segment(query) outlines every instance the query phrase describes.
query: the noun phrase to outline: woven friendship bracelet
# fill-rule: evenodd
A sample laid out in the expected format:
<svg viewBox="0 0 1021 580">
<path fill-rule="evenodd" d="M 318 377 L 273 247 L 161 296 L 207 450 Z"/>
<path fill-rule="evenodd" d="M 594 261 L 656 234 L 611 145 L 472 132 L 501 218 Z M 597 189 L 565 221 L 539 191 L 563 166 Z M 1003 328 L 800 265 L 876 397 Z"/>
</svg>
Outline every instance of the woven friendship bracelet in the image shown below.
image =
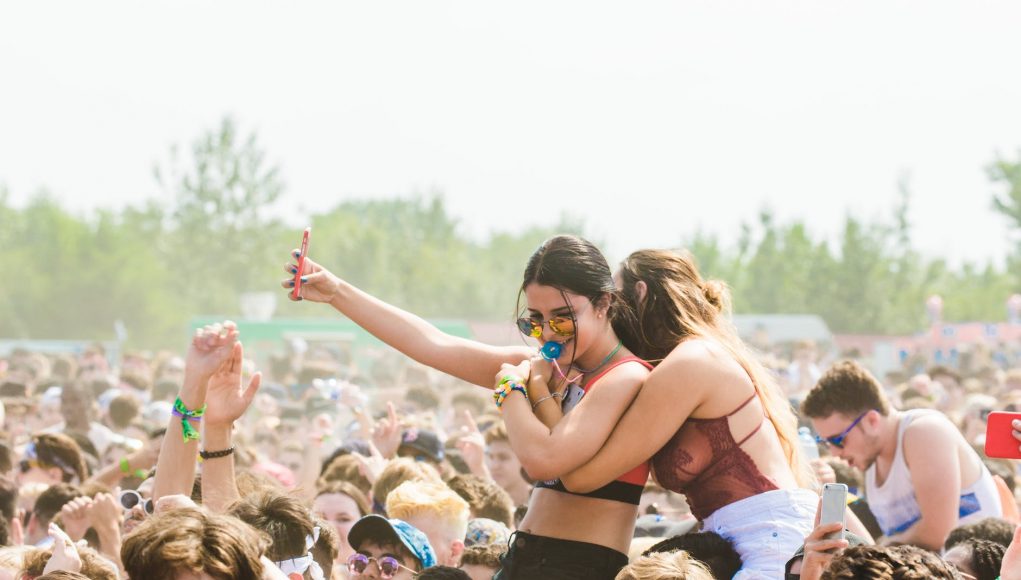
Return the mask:
<svg viewBox="0 0 1021 580">
<path fill-rule="evenodd" d="M 200 421 L 206 409 L 206 404 L 197 410 L 188 410 L 178 396 L 175 402 L 172 415 L 181 417 L 182 431 L 184 443 L 186 443 L 190 440 L 200 440 L 199 433 L 188 421 Z"/>
</svg>

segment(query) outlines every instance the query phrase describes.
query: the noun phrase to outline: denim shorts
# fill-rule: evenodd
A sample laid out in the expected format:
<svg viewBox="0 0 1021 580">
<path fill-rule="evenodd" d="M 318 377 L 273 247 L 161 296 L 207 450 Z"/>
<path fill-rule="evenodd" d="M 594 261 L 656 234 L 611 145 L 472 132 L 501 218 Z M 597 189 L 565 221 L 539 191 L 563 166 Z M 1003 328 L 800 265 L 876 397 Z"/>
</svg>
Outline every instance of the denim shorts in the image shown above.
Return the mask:
<svg viewBox="0 0 1021 580">
<path fill-rule="evenodd" d="M 627 555 L 607 547 L 589 543 L 534 535 L 518 531 L 511 536 L 507 553 L 501 559 L 501 568 L 494 577 L 495 580 L 613 580 L 622 568 L 629 564 Z"/>
<path fill-rule="evenodd" d="M 740 580 L 765 579 L 784 579 L 785 564 L 804 543 L 805 538 L 813 529 L 814 517 L 819 498 L 818 494 L 806 489 L 786 489 L 761 493 L 727 505 L 712 513 L 703 523 L 703 531 L 715 532 L 730 541 L 742 558 L 742 568 L 734 578 Z"/>
</svg>

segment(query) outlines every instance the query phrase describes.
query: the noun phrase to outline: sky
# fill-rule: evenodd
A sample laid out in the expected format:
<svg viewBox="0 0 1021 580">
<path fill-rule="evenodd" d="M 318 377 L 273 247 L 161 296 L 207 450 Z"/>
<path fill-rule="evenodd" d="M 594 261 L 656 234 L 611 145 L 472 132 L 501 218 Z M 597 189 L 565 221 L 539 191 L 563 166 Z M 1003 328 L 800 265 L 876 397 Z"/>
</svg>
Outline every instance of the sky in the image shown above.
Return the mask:
<svg viewBox="0 0 1021 580">
<path fill-rule="evenodd" d="M 0 2 L 0 182 L 17 205 L 44 188 L 79 212 L 118 207 L 162 194 L 151 173 L 154 163 L 166 163 L 170 146 L 187 144 L 231 114 L 245 131 L 254 131 L 288 186 L 278 210 L 299 230 L 313 213 L 347 200 L 442 193 L 450 210 L 472 236 L 555 222 L 562 215 L 583 220 L 591 236 L 603 241 L 612 260 L 640 247 L 674 246 L 700 228 L 732 243 L 740 225 L 768 207 L 782 220 L 803 220 L 819 235 L 835 238 L 847 212 L 866 219 L 890 216 L 902 180 L 911 189 L 914 244 L 929 256 L 961 261 L 1002 260 L 1009 244 L 1007 223 L 990 209 L 994 190 L 985 169 L 998 156 L 1021 158 L 1021 34 L 1021 3 L 1010 1 L 961 2 L 720 0 L 691 2 L 237 2 Z"/>
</svg>

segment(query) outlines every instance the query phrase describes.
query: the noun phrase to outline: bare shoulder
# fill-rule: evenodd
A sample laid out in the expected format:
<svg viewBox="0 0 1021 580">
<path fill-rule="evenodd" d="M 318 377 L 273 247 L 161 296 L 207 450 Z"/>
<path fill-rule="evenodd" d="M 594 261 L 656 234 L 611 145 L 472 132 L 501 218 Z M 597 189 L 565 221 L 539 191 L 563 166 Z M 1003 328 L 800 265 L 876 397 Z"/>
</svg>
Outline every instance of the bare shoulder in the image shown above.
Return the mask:
<svg viewBox="0 0 1021 580">
<path fill-rule="evenodd" d="M 642 384 L 651 372 L 643 365 L 637 362 L 627 362 L 629 363 L 619 364 L 608 371 L 599 379 L 599 383 L 609 383 L 621 385 L 637 386 Z"/>
<path fill-rule="evenodd" d="M 903 447 L 906 454 L 930 453 L 934 445 L 954 444 L 960 440 L 959 431 L 947 417 L 938 412 L 924 414 L 914 418 L 904 431 Z"/>
<path fill-rule="evenodd" d="M 653 372 L 653 376 L 670 374 L 674 380 L 689 384 L 709 382 L 714 384 L 727 383 L 746 383 L 751 387 L 751 381 L 744 369 L 730 353 L 719 343 L 708 339 L 696 338 L 681 342 Z"/>
</svg>

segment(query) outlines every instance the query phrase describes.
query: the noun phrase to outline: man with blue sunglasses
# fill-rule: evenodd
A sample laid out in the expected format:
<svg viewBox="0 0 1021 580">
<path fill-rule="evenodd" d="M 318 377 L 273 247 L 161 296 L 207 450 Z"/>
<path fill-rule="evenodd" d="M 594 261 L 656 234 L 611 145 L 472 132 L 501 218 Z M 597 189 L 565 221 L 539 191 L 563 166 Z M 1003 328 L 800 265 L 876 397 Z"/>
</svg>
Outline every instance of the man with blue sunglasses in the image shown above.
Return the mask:
<svg viewBox="0 0 1021 580">
<path fill-rule="evenodd" d="M 882 542 L 913 545 L 936 551 L 940 549 L 950 531 L 959 525 L 988 517 L 1002 517 L 1002 507 L 992 475 L 953 423 L 938 411 L 923 409 L 899 411 L 889 403 L 881 385 L 864 367 L 853 361 L 843 361 L 835 364 L 824 374 L 802 403 L 802 413 L 810 418 L 820 443 L 828 447 L 831 453 L 864 472 L 866 498 L 885 536 Z"/>
</svg>

